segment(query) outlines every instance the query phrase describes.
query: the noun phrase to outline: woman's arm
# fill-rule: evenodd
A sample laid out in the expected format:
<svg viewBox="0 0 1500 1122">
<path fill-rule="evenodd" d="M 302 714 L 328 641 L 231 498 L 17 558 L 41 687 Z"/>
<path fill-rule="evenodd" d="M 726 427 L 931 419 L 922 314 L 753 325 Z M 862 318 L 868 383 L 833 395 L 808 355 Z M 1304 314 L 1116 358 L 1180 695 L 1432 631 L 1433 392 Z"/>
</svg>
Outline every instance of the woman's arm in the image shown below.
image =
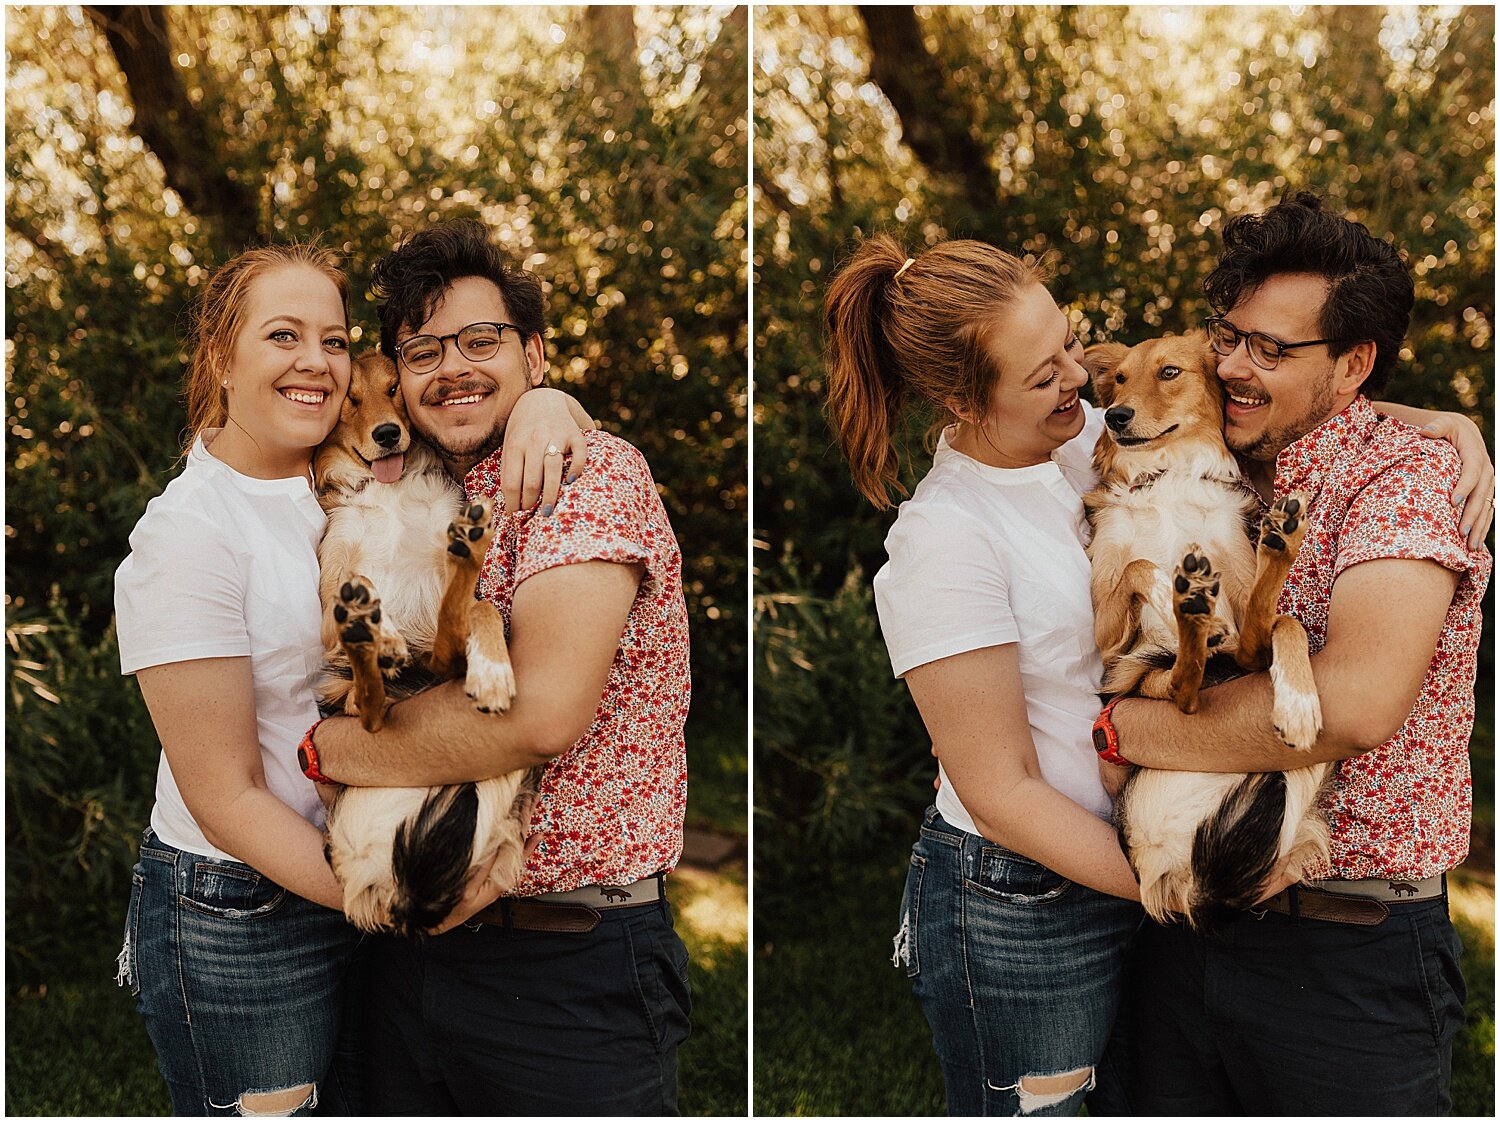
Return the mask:
<svg viewBox="0 0 1500 1122">
<path fill-rule="evenodd" d="M 506 421 L 501 464 L 501 489 L 506 511 L 513 512 L 528 509 L 541 498 L 543 516 L 551 513 L 563 481 L 562 470 L 565 455 L 571 455 L 569 483 L 582 473 L 587 463 L 587 431 L 597 427 L 593 419 L 571 395 L 552 388 L 534 387 L 520 396 Z M 560 454 L 547 454 L 550 447 L 558 448 Z"/>
<path fill-rule="evenodd" d="M 1455 508 L 1461 508 L 1460 527 L 1470 549 L 1475 549 L 1484 541 L 1494 517 L 1495 472 L 1492 460 L 1480 429 L 1470 418 L 1458 413 L 1433 411 L 1399 404 L 1378 401 L 1371 403 L 1376 411 L 1412 425 L 1430 437 L 1449 441 L 1461 457 L 1460 477 L 1450 498 Z"/>
<path fill-rule="evenodd" d="M 1112 827 L 1047 784 L 1041 775 L 1021 686 L 1015 643 L 955 655 L 912 669 L 905 677 L 949 780 L 983 836 L 1037 861 L 1073 881 L 1118 897 L 1139 899 L 1139 890 Z"/>
<path fill-rule="evenodd" d="M 324 857 L 322 833 L 267 789 L 261 761 L 249 657 L 226 657 L 172 663 L 139 670 L 138 681 L 182 798 L 207 840 L 297 895 L 342 912 L 342 892 Z"/>
</svg>

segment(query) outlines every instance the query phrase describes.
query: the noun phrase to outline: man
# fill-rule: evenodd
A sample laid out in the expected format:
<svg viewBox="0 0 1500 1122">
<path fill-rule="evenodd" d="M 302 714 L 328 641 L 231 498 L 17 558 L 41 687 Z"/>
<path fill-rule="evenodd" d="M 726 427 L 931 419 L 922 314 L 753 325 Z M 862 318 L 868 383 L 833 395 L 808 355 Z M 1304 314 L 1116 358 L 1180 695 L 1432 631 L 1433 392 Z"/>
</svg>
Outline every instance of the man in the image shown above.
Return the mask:
<svg viewBox="0 0 1500 1122">
<path fill-rule="evenodd" d="M 1219 315 L 1209 322 L 1226 394 L 1226 438 L 1263 501 L 1296 489 L 1313 496 L 1303 543 L 1279 605 L 1308 629 L 1325 727 L 1311 752 L 1289 750 L 1272 727 L 1270 675 L 1258 673 L 1203 692 L 1200 713 L 1184 717 L 1169 701 L 1122 700 L 1110 715 L 1122 758 L 1142 766 L 1209 771 L 1267 771 L 1338 760 L 1332 790 L 1323 798 L 1332 833 L 1331 863 L 1232 922 L 1217 940 L 1148 922 L 1139 937 L 1130 1024 L 1135 1110 L 1143 1114 L 1434 1114 L 1448 1111 L 1451 1042 L 1462 1022 L 1464 990 L 1442 876 L 1466 856 L 1472 803 L 1467 748 L 1473 717 L 1480 600 L 1492 562 L 1482 547 L 1468 548 L 1449 498 L 1460 469 L 1452 448 L 1372 411 L 1368 398 L 1384 384 L 1400 350 L 1413 301 L 1413 285 L 1395 249 L 1357 224 L 1324 212 L 1316 196 L 1303 193 L 1226 226 L 1224 253 L 1205 287 Z"/>
<path fill-rule="evenodd" d="M 687 953 L 674 931 L 659 877 L 680 858 L 686 787 L 683 729 L 689 694 L 687 619 L 680 578 L 680 552 L 646 464 L 634 447 L 604 433 L 588 433 L 588 468 L 563 490 L 553 510 L 500 511 L 477 591 L 506 615 L 518 693 L 508 713 L 478 714 L 459 683 L 445 683 L 393 707 L 382 732 L 372 737 L 350 718 L 332 718 L 314 729 L 311 773 L 354 786 L 405 786 L 469 781 L 545 764 L 532 823 L 534 845 L 512 899 L 470 895 L 438 936 L 419 941 L 371 939 L 366 1096 L 374 1113 L 572 1115 L 676 1113 L 676 1048 L 688 1031 Z M 517 398 L 542 380 L 544 313 L 541 285 L 533 275 L 510 267 L 477 220 L 439 224 L 416 235 L 377 264 L 373 279 L 382 296 L 382 349 L 397 362 L 412 426 L 436 449 L 470 498 L 501 493 L 501 435 Z"/>
</svg>

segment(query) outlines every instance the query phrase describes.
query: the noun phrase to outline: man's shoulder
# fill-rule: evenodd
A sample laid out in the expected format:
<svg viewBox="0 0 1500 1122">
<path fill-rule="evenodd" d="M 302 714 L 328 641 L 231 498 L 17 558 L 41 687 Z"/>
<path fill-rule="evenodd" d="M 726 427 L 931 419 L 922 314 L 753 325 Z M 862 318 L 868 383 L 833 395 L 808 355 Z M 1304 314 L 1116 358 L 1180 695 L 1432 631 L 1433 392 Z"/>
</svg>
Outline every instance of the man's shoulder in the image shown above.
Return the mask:
<svg viewBox="0 0 1500 1122">
<path fill-rule="evenodd" d="M 1374 427 L 1369 439 L 1345 465 L 1341 474 L 1360 491 L 1374 484 L 1429 487 L 1441 493 L 1447 493 L 1457 481 L 1462 465 L 1457 452 L 1449 442 L 1422 435 L 1416 427 L 1392 417 L 1382 416 Z"/>
</svg>

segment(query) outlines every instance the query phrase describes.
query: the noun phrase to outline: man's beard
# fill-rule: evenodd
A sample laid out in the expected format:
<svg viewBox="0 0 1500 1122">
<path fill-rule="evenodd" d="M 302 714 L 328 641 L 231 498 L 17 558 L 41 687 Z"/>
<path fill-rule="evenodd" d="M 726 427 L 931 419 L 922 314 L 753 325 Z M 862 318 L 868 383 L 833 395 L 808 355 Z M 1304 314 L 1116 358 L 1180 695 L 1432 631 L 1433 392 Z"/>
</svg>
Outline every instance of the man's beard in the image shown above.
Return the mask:
<svg viewBox="0 0 1500 1122">
<path fill-rule="evenodd" d="M 502 417 L 494 424 L 489 432 L 481 436 L 440 435 L 413 421 L 413 426 L 424 441 L 436 451 L 443 460 L 450 462 L 482 459 L 502 444 L 506 418 Z M 438 397 L 422 402 L 428 407 L 438 406 L 442 401 L 476 392 L 498 392 L 498 387 L 488 381 L 481 382 L 465 381 Z"/>
<path fill-rule="evenodd" d="M 1336 398 L 1334 383 L 1334 370 L 1331 366 L 1321 380 L 1307 409 L 1297 418 L 1266 429 L 1246 443 L 1235 443 L 1226 432 L 1226 440 L 1232 452 L 1248 460 L 1274 461 L 1280 452 L 1324 422 L 1332 409 Z"/>
</svg>

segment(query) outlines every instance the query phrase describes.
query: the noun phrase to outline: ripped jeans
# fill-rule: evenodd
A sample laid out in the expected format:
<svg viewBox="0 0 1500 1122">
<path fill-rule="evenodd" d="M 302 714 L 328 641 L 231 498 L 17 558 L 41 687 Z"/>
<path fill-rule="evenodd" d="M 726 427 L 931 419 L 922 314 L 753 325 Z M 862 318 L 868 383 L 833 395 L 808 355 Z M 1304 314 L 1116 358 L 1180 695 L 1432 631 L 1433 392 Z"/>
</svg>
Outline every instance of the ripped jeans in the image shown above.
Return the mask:
<svg viewBox="0 0 1500 1122">
<path fill-rule="evenodd" d="M 1121 998 L 1126 949 L 1143 916 L 1139 905 L 1074 884 L 1032 860 L 949 824 L 930 807 L 912 854 L 892 961 L 906 971 L 932 1030 L 934 1047 L 943 1069 L 950 1116 L 1076 1115 L 1098 1078 L 1098 1070 Z"/>
<path fill-rule="evenodd" d="M 349 1034 L 340 1040 L 341 1027 L 355 1028 L 347 976 L 359 934 L 341 914 L 292 894 L 245 865 L 175 849 L 146 829 L 135 868 L 117 980 L 132 990 L 158 1057 L 176 1115 L 353 1114 L 359 1106 L 351 1077 L 358 1069 Z"/>
</svg>

